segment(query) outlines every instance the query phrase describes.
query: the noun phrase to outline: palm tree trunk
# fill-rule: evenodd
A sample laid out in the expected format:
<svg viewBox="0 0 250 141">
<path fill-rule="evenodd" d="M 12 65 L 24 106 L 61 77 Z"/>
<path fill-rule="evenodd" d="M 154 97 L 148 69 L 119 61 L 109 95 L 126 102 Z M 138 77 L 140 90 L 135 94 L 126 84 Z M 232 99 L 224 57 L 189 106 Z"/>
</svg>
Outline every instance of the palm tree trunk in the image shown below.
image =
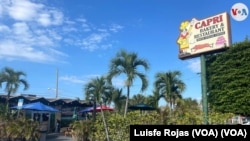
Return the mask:
<svg viewBox="0 0 250 141">
<path fill-rule="evenodd" d="M 106 123 L 104 115 L 102 108 L 102 103 L 101 106 L 101 112 L 104 126 L 106 135 L 107 141 L 109 141 L 109 136 Z"/>
<path fill-rule="evenodd" d="M 129 99 L 130 91 L 130 86 L 127 86 L 127 94 L 125 106 L 124 117 L 126 117 L 128 106 Z"/>
<path fill-rule="evenodd" d="M 96 117 L 96 97 L 94 95 L 94 99 L 93 103 L 94 101 L 93 105 L 94 109 L 93 110 L 93 120 L 95 123 Z"/>
<path fill-rule="evenodd" d="M 8 117 L 9 115 L 9 101 L 11 92 L 9 90 L 8 92 L 6 102 L 6 113 Z"/>
<path fill-rule="evenodd" d="M 172 116 L 172 99 L 170 94 L 169 102 L 170 114 L 170 119 Z"/>
</svg>

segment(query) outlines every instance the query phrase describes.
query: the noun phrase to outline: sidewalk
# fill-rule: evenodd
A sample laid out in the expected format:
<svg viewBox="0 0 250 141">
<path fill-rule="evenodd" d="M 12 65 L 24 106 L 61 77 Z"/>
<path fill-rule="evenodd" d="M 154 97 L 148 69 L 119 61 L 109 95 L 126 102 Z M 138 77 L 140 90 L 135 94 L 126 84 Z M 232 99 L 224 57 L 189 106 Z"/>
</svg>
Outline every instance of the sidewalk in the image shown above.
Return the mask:
<svg viewBox="0 0 250 141">
<path fill-rule="evenodd" d="M 72 137 L 65 136 L 61 133 L 49 133 L 48 135 L 47 133 L 46 140 L 47 141 L 73 141 Z"/>
</svg>

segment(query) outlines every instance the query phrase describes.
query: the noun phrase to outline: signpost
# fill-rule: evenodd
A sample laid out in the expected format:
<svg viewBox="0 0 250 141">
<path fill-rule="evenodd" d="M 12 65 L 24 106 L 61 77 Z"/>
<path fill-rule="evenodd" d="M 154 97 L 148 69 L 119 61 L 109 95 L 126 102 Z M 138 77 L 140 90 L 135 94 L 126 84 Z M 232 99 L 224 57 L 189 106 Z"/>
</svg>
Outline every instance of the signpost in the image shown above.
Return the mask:
<svg viewBox="0 0 250 141">
<path fill-rule="evenodd" d="M 201 74 L 202 96 L 202 105 L 204 116 L 204 124 L 208 124 L 208 109 L 207 92 L 206 59 L 206 54 L 210 54 L 223 51 L 228 48 L 231 44 L 231 37 L 230 20 L 227 11 L 201 20 L 198 20 L 194 18 L 191 20 L 183 21 L 180 25 L 179 30 L 180 28 L 180 34 L 177 40 L 177 44 L 179 45 L 179 56 L 178 54 L 179 59 L 183 60 L 200 56 L 201 70 Z"/>
<path fill-rule="evenodd" d="M 198 20 L 195 18 L 191 19 L 193 20 L 188 20 L 181 23 L 179 28 L 180 30 L 180 34 L 177 40 L 177 44 L 179 45 L 179 58 L 183 60 L 185 59 L 197 57 L 201 55 L 201 54 L 205 54 L 224 51 L 225 49 L 231 45 L 231 34 L 230 23 L 228 14 L 225 12 L 220 14 L 206 18 L 207 19 Z"/>
<path fill-rule="evenodd" d="M 23 103 L 23 99 L 20 99 L 19 98 L 17 107 L 18 111 L 18 116 L 19 118 L 20 111 L 22 108 Z"/>
</svg>

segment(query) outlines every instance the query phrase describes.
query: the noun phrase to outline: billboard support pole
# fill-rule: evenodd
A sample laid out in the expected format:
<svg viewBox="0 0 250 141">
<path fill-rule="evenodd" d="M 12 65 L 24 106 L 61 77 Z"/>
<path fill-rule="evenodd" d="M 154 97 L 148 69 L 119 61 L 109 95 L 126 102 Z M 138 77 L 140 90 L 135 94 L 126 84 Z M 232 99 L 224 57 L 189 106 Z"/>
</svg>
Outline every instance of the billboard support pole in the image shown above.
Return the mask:
<svg viewBox="0 0 250 141">
<path fill-rule="evenodd" d="M 204 53 L 203 55 L 202 53 L 200 57 L 201 67 L 201 77 L 202 93 L 202 104 L 204 120 L 204 124 L 209 124 L 208 121 L 208 108 L 207 93 L 207 82 L 206 77 L 207 79 L 206 74 L 206 61 Z"/>
</svg>

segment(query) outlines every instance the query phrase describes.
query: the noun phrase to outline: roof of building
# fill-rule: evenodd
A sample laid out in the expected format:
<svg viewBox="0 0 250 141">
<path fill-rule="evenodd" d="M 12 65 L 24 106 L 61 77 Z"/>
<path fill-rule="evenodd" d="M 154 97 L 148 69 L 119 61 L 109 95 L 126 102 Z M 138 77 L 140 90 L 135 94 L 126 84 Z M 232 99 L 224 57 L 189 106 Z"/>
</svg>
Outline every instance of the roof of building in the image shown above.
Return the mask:
<svg viewBox="0 0 250 141">
<path fill-rule="evenodd" d="M 28 103 L 37 102 L 39 101 L 43 103 L 44 104 L 54 106 L 60 105 L 73 106 L 84 107 L 92 105 L 88 102 L 83 100 L 72 99 L 60 98 L 51 98 L 37 97 L 36 95 L 32 94 L 19 94 L 21 95 L 10 96 L 9 101 L 9 103 L 18 103 L 19 98 L 20 99 L 23 99 L 23 103 Z M 0 94 L 0 102 L 5 102 L 7 98 L 7 95 L 5 94 Z"/>
</svg>

